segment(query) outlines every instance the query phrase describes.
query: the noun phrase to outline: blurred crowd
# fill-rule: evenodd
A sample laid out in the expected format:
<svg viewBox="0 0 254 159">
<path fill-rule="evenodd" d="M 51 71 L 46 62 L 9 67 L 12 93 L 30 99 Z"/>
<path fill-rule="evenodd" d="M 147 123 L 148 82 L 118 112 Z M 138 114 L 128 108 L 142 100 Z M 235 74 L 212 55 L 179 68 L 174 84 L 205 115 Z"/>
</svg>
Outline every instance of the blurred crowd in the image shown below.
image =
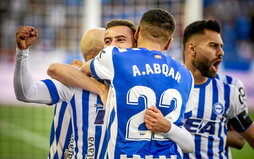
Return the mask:
<svg viewBox="0 0 254 159">
<path fill-rule="evenodd" d="M 84 0 L 0 0 L 0 63 L 7 62 L 13 62 L 15 50 L 15 31 L 19 25 L 31 25 L 37 28 L 40 33 L 40 39 L 38 43 L 33 49 L 42 51 L 46 53 L 56 50 L 56 49 L 68 54 L 79 54 L 79 41 L 81 37 L 83 29 L 81 20 L 84 13 Z M 254 0 L 203 0 L 204 4 L 204 19 L 217 19 L 221 24 L 223 28 L 222 32 L 222 36 L 225 44 L 224 49 L 225 53 L 224 64 L 225 69 L 232 69 L 249 70 L 254 62 Z M 169 10 L 175 16 L 177 24 L 177 31 L 175 35 L 175 41 L 170 51 L 175 58 L 181 59 L 181 39 L 183 27 L 184 5 L 184 0 L 102 0 L 102 27 L 109 20 L 115 18 L 119 18 L 131 20 L 137 25 L 138 20 L 144 11 L 150 8 L 160 7 Z"/>
<path fill-rule="evenodd" d="M 239 69 L 242 70 L 250 69 L 251 65 L 254 60 L 254 4 L 254 0 L 222 0 L 224 1 L 218 0 L 204 0 L 204 18 L 210 18 L 219 20 L 223 28 L 222 32 L 222 36 L 224 41 L 224 49 L 225 53 L 224 60 L 224 64 L 225 68 Z"/>
</svg>

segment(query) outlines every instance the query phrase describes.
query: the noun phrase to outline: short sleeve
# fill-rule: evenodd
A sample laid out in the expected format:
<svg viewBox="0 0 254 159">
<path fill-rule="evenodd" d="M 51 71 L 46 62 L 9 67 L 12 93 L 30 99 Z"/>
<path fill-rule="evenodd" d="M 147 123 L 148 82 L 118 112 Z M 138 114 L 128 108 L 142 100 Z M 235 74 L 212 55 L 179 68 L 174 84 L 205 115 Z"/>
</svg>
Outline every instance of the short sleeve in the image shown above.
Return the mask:
<svg viewBox="0 0 254 159">
<path fill-rule="evenodd" d="M 230 87 L 230 107 L 228 115 L 228 118 L 231 119 L 233 118 L 245 110 L 246 110 L 246 104 L 244 104 L 241 100 L 241 96 L 238 90 L 235 86 L 231 85 L 229 85 Z"/>
<path fill-rule="evenodd" d="M 108 47 L 107 47 L 100 52 L 91 62 L 90 66 L 92 74 L 97 78 L 103 80 L 112 80 L 114 75 L 114 71 L 113 62 L 112 57 L 113 59 L 113 50 L 118 48 L 114 47 L 110 47 L 112 46 Z"/>
</svg>

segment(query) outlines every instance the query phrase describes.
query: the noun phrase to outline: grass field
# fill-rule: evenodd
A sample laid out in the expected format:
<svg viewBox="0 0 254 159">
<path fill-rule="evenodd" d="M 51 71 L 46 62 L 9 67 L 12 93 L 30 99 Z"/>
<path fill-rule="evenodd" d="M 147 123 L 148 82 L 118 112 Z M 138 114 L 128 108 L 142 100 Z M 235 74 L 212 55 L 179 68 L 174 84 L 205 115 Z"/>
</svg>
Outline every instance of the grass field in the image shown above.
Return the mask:
<svg viewBox="0 0 254 159">
<path fill-rule="evenodd" d="M 46 159 L 48 154 L 49 140 L 49 135 L 53 114 L 54 107 L 45 106 L 43 107 L 32 107 L 0 105 L 0 159 Z M 234 159 L 254 159 L 254 152 L 246 142 L 244 148 L 240 150 L 233 149 L 232 153 Z M 254 118 L 254 114 L 251 114 L 253 120 Z"/>
</svg>

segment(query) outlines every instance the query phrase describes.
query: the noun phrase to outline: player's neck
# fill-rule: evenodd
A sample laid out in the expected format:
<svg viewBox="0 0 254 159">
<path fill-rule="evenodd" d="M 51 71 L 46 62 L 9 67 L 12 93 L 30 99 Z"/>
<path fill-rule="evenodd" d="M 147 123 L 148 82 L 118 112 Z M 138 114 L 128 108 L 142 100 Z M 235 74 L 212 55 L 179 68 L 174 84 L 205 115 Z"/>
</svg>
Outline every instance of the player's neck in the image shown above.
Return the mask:
<svg viewBox="0 0 254 159">
<path fill-rule="evenodd" d="M 149 50 L 154 50 L 163 52 L 164 51 L 162 47 L 161 48 L 161 44 L 157 43 L 156 42 L 144 39 L 140 39 L 139 38 L 137 47 L 140 48 L 145 48 Z"/>
<path fill-rule="evenodd" d="M 205 83 L 208 79 L 208 77 L 202 75 L 201 72 L 190 63 L 186 61 L 185 64 L 185 65 L 191 72 L 193 76 L 194 80 L 194 84 L 197 85 Z"/>
<path fill-rule="evenodd" d="M 193 73 L 194 80 L 194 84 L 197 85 L 204 84 L 208 79 L 209 78 L 202 75 L 201 75 L 200 71 L 198 74 L 196 71 L 195 76 Z"/>
</svg>

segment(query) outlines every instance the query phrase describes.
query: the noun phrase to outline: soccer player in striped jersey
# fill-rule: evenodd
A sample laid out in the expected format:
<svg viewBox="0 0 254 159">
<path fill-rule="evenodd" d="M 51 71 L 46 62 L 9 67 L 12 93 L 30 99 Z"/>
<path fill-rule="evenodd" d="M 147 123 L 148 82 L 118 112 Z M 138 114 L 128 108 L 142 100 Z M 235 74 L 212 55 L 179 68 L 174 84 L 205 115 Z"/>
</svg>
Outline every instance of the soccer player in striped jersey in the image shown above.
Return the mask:
<svg viewBox="0 0 254 159">
<path fill-rule="evenodd" d="M 193 107 L 192 115 L 186 122 L 185 126 L 193 135 L 195 142 L 195 149 L 194 153 L 189 153 L 184 155 L 184 158 L 229 158 L 226 149 L 226 144 L 228 129 L 228 122 L 232 125 L 235 130 L 239 132 L 250 145 L 254 149 L 254 125 L 246 111 L 246 105 L 241 102 L 239 91 L 233 86 L 222 82 L 222 81 L 215 78 L 217 72 L 224 53 L 222 48 L 223 44 L 220 33 L 221 28 L 218 22 L 213 20 L 203 20 L 194 22 L 187 26 L 184 32 L 183 45 L 184 43 L 184 61 L 186 66 L 193 74 L 195 84 L 187 105 Z"/>
<path fill-rule="evenodd" d="M 64 101 L 60 103 L 56 103 L 54 111 L 54 115 L 52 123 L 51 131 L 50 136 L 50 149 L 48 158 L 50 159 L 57 158 L 70 158 L 73 154 L 74 139 L 72 133 L 72 128 L 71 121 L 70 112 L 67 105 L 69 103 Z M 80 44 L 80 49 L 85 60 L 87 61 L 91 59 L 96 55 L 98 54 L 100 50 L 104 47 L 104 41 L 103 43 L 104 38 L 105 30 L 104 28 L 95 28 L 89 30 L 85 32 L 81 39 Z M 71 65 L 78 68 L 82 65 L 81 61 L 76 60 L 71 63 Z"/>
<path fill-rule="evenodd" d="M 69 111 L 68 110 L 63 113 L 66 107 L 57 107 L 61 110 L 57 113 L 64 114 L 71 113 L 72 122 L 74 133 L 74 137 L 71 141 L 69 148 L 71 149 L 75 148 L 74 154 L 78 158 L 86 157 L 89 158 L 95 158 L 100 136 L 100 126 L 102 123 L 103 111 L 97 110 L 102 108 L 102 104 L 98 96 L 92 93 L 79 89 L 68 87 L 56 81 L 50 80 L 44 80 L 43 82 L 39 82 L 33 81 L 31 76 L 29 72 L 29 68 L 27 62 L 28 51 L 28 47 L 34 43 L 38 36 L 37 32 L 34 28 L 30 27 L 22 27 L 17 32 L 17 44 L 18 44 L 16 65 L 14 79 L 14 83 L 15 91 L 17 98 L 22 101 L 41 103 L 49 104 L 53 104 L 61 101 L 65 101 L 68 105 Z M 135 31 L 134 25 L 128 21 L 128 25 L 124 25 L 122 21 L 121 26 L 122 27 L 125 35 L 131 34 L 126 37 L 116 37 L 115 39 L 119 41 L 122 46 L 128 46 L 132 47 L 134 44 L 133 35 Z M 58 153 L 53 156 L 50 156 L 50 158 L 71 158 L 73 155 L 71 152 L 67 151 L 67 156 L 58 157 Z M 58 124 L 54 123 L 54 125 L 62 124 L 61 115 L 59 120 L 55 120 Z M 61 128 L 65 127 L 61 127 L 57 130 L 52 130 L 59 134 Z M 115 28 L 108 28 L 110 31 L 115 30 Z M 98 113 L 95 122 L 93 118 L 96 117 L 96 113 Z M 134 30 L 128 27 L 133 26 Z M 80 110 L 81 104 L 83 109 Z M 62 131 L 66 131 L 66 129 L 62 129 Z M 51 151 L 59 151 L 54 149 Z M 60 145 L 55 144 L 56 147 Z M 25 82 L 29 80 L 29 83 Z M 48 87 L 48 90 L 44 89 Z"/>
<path fill-rule="evenodd" d="M 108 47 L 101 51 L 93 60 L 87 63 L 80 69 L 88 75 L 92 74 L 99 79 L 107 80 L 111 80 L 111 87 L 114 92 L 115 100 L 112 105 L 107 105 L 105 123 L 103 127 L 106 132 L 100 144 L 100 148 L 99 152 L 100 158 L 182 158 L 182 151 L 176 143 L 170 139 L 174 136 L 177 131 L 171 132 L 171 128 L 178 130 L 179 126 L 182 126 L 184 122 L 184 113 L 186 113 L 186 103 L 193 85 L 192 75 L 187 68 L 170 57 L 166 57 L 162 52 L 168 49 L 172 41 L 172 35 L 175 29 L 175 23 L 172 15 L 165 10 L 161 9 L 151 9 L 144 13 L 139 25 L 138 29 L 134 35 L 137 40 L 138 48 L 132 49 L 121 49 L 114 47 Z M 144 118 L 144 113 L 147 107 L 156 106 L 170 122 L 171 127 L 164 133 L 153 133 L 145 127 Z"/>
</svg>

